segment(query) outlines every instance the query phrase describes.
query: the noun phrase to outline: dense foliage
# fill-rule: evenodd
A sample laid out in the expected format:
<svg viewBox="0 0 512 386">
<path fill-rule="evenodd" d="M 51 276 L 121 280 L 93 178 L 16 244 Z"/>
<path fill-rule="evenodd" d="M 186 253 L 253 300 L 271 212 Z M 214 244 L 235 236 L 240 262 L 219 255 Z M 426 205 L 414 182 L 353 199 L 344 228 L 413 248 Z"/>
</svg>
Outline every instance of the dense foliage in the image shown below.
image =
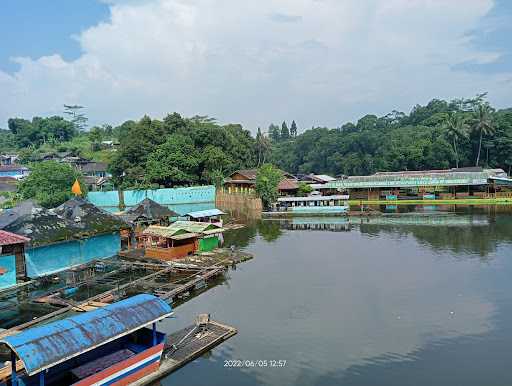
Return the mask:
<svg viewBox="0 0 512 386">
<path fill-rule="evenodd" d="M 42 206 L 46 208 L 52 208 L 58 206 L 72 197 L 71 188 L 77 178 L 80 182 L 81 174 L 68 164 L 51 161 L 35 163 L 31 165 L 31 173 L 19 185 L 19 193 L 22 199 L 34 199 Z M 80 183 L 83 196 L 87 193 L 86 186 L 82 183 Z"/>
<path fill-rule="evenodd" d="M 258 167 L 270 162 L 283 170 L 293 173 L 324 173 L 334 175 L 363 175 L 381 171 L 436 169 L 477 165 L 504 169 L 510 173 L 512 165 L 512 109 L 496 110 L 489 105 L 483 93 L 474 98 L 449 101 L 434 99 L 424 106 L 416 105 L 409 114 L 395 111 L 383 116 L 366 115 L 354 123 L 346 123 L 336 128 L 316 127 L 300 132 L 296 121 L 270 125 L 266 134 L 259 127 L 255 136 L 238 124 L 219 125 L 214 119 L 202 116 L 186 118 L 177 113 L 168 114 L 162 121 L 145 116 L 137 121 L 127 121 L 116 127 L 108 125 L 93 127 L 87 131 L 76 122 L 57 117 L 25 119 L 15 118 L 8 121 L 9 130 L 0 130 L 0 152 L 16 151 L 24 162 L 36 161 L 45 153 L 70 151 L 83 157 L 108 163 L 116 186 L 121 188 L 182 186 L 207 183 L 220 184 L 224 177 L 237 169 Z M 105 148 L 103 141 L 120 143 L 115 147 Z"/>
<path fill-rule="evenodd" d="M 277 200 L 278 196 L 278 186 L 280 182 L 283 178 L 282 172 L 271 164 L 263 164 L 258 170 L 256 177 L 256 191 L 261 199 L 264 206 L 269 208 L 269 205 Z"/>
<path fill-rule="evenodd" d="M 213 183 L 218 184 L 222 177 L 239 168 L 254 166 L 257 159 L 257 148 L 255 139 L 240 125 L 219 125 L 213 120 L 207 117 L 182 118 L 178 113 L 167 115 L 162 121 L 153 120 L 146 116 L 137 122 L 129 121 L 120 126 L 120 146 L 112 161 L 111 170 L 116 183 L 122 187 L 145 186 L 180 186 L 198 183 Z"/>
<path fill-rule="evenodd" d="M 455 100 L 450 102 L 434 99 L 425 106 L 415 106 L 409 115 L 395 111 L 382 117 L 367 115 L 358 120 L 356 124 L 348 123 L 338 128 L 312 128 L 295 137 L 279 137 L 276 124 L 269 127 L 269 133 L 273 143 L 271 161 L 282 169 L 294 173 L 320 173 L 354 175 L 365 175 L 380 171 L 439 169 L 459 166 L 463 167 L 472 166 L 500 167 L 509 172 L 512 165 L 512 109 L 496 111 L 484 100 L 485 95 L 480 95 L 473 99 Z"/>
</svg>

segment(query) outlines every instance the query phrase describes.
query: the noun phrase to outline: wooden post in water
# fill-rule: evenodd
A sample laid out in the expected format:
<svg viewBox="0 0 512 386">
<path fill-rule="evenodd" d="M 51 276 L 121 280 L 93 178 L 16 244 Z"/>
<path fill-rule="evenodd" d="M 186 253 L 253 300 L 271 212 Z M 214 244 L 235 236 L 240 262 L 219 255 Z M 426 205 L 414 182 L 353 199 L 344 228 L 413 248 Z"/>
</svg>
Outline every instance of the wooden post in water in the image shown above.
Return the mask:
<svg viewBox="0 0 512 386">
<path fill-rule="evenodd" d="M 18 386 L 17 374 L 16 371 L 17 371 L 16 366 L 16 355 L 14 351 L 12 349 L 11 352 L 11 385 L 14 386 Z"/>
</svg>

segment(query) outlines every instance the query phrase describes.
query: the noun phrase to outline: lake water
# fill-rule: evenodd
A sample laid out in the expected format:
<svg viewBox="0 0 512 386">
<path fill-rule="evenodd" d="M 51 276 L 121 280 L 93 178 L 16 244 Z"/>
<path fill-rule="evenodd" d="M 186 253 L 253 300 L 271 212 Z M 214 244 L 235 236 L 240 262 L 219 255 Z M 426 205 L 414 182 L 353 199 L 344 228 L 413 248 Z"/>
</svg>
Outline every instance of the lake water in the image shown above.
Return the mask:
<svg viewBox="0 0 512 386">
<path fill-rule="evenodd" d="M 510 356 L 512 349 L 512 212 L 506 207 L 469 208 L 450 213 L 453 208 L 429 207 L 418 212 L 370 219 L 297 219 L 291 222 L 261 221 L 226 235 L 226 242 L 235 244 L 254 254 L 254 259 L 239 266 L 230 272 L 226 281 L 175 309 L 176 318 L 165 322 L 165 329 L 172 331 L 187 325 L 197 313 L 210 312 L 213 318 L 236 327 L 240 333 L 214 350 L 161 381 L 160 385 L 238 385 L 396 385 L 511 385 Z M 224 366 L 230 360 L 267 361 L 267 367 L 228 367 Z M 284 367 L 269 367 L 271 359 L 287 361 Z"/>
</svg>

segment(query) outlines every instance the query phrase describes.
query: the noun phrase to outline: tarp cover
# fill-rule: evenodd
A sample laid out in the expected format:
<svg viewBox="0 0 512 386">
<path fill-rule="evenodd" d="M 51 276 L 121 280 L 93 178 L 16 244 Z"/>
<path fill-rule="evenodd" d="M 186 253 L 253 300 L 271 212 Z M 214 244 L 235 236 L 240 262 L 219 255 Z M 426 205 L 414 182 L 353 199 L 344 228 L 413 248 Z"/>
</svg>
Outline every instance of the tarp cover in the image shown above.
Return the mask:
<svg viewBox="0 0 512 386">
<path fill-rule="evenodd" d="M 152 295 L 141 294 L 98 309 L 73 316 L 69 318 L 52 322 L 42 326 L 29 329 L 18 334 L 5 337 L 0 339 L 0 343 L 8 345 L 18 356 L 23 363 L 28 374 L 33 375 L 79 355 L 166 317 L 171 314 L 171 307 L 161 299 Z"/>
<path fill-rule="evenodd" d="M 119 233 L 100 235 L 81 240 L 75 240 L 39 247 L 27 249 L 25 253 L 27 270 L 27 277 L 34 278 L 51 274 L 79 265 L 91 262 L 92 260 L 112 257 L 119 252 L 121 243 Z"/>
<path fill-rule="evenodd" d="M 0 255 L 0 289 L 7 288 L 16 285 L 16 259 L 15 255 Z"/>
</svg>

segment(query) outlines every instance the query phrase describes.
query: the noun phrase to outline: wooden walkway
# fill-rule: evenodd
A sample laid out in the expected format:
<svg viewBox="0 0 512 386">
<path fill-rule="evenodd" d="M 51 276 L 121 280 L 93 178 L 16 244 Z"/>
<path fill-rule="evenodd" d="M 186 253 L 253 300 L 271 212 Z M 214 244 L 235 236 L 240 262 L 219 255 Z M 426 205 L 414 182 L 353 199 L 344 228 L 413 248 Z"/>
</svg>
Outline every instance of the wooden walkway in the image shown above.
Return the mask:
<svg viewBox="0 0 512 386">
<path fill-rule="evenodd" d="M 201 332 L 198 330 L 190 334 L 189 333 L 195 328 L 194 324 L 176 332 L 168 335 L 166 344 L 159 369 L 155 372 L 131 384 L 133 386 L 141 386 L 150 384 L 175 371 L 238 333 L 234 327 L 228 326 L 211 320 L 207 325 L 206 330 Z M 177 349 L 173 348 L 173 344 L 181 342 Z"/>
</svg>

